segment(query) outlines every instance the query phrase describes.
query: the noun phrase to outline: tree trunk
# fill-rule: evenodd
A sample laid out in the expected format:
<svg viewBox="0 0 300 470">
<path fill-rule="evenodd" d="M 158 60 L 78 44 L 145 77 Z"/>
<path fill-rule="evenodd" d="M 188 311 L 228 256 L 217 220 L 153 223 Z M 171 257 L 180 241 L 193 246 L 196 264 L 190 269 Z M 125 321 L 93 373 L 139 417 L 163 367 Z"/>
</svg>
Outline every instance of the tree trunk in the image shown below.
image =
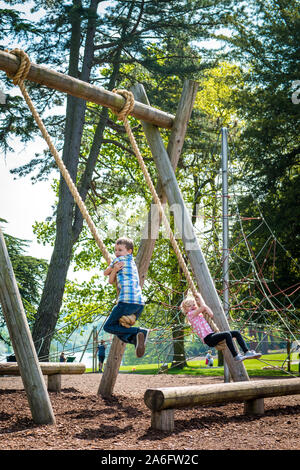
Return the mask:
<svg viewBox="0 0 300 470">
<path fill-rule="evenodd" d="M 173 347 L 174 351 L 173 354 L 172 367 L 175 367 L 181 369 L 187 366 L 185 351 L 184 342 L 184 328 L 180 322 L 180 326 L 176 321 L 176 323 L 172 328 Z M 181 323 L 181 320 L 177 320 L 180 321 Z"/>
<path fill-rule="evenodd" d="M 82 216 L 63 178 L 61 178 L 56 224 L 56 239 L 40 304 L 37 312 L 36 319 L 33 329 L 33 338 L 40 360 L 48 361 L 50 347 L 62 302 L 67 274 L 71 260 L 73 246 L 77 241 L 82 229 L 83 221 Z M 85 100 L 68 95 L 63 160 L 75 184 L 76 183 L 81 141 L 85 119 L 86 104 Z M 108 109 L 104 108 L 101 113 L 85 169 L 78 186 L 82 200 L 85 201 L 102 143 L 108 115 Z M 70 46 L 69 76 L 78 77 L 81 30 L 81 1 L 74 0 L 72 14 L 72 30 Z M 89 20 L 87 28 L 84 56 L 80 79 L 89 82 L 94 56 L 94 40 L 96 28 L 96 13 L 99 0 L 91 0 Z M 119 71 L 122 42 L 115 52 L 114 56 L 112 73 L 108 87 L 109 91 L 114 88 Z M 125 25 L 123 31 L 125 35 Z"/>
<path fill-rule="evenodd" d="M 250 349 L 256 350 L 257 348 L 258 343 L 257 338 L 257 333 L 256 329 L 252 328 L 249 328 L 249 334 L 251 338 L 253 337 L 254 339 L 251 339 L 250 344 Z"/>
<path fill-rule="evenodd" d="M 50 262 L 43 292 L 33 328 L 33 339 L 39 358 L 44 361 L 48 361 L 50 346 L 61 306 L 67 274 L 71 259 L 73 245 L 77 240 L 82 228 L 82 217 L 76 212 L 77 217 L 74 224 L 74 200 L 65 182 L 61 176 L 56 224 L 56 236 L 54 248 Z M 68 95 L 67 100 L 66 121 L 63 154 L 63 161 L 70 174 L 71 178 L 76 182 L 80 148 L 85 116 L 86 101 L 72 96 Z M 71 16 L 72 29 L 70 47 L 69 76 L 78 77 L 79 63 L 79 53 L 81 42 L 81 24 L 80 1 L 74 0 Z M 92 65 L 95 28 L 95 17 L 91 14 L 87 31 L 85 50 L 81 76 L 82 80 L 88 81 Z M 91 0 L 91 7 L 95 12 L 99 1 Z M 85 188 L 90 183 L 86 179 Z M 101 144 L 98 140 L 98 152 Z M 85 191 L 83 200 L 85 199 L 87 191 Z"/>
<path fill-rule="evenodd" d="M 258 330 L 258 334 L 260 345 L 260 350 L 262 354 L 267 354 L 268 352 L 268 340 L 267 335 L 265 331 L 261 329 Z"/>
</svg>

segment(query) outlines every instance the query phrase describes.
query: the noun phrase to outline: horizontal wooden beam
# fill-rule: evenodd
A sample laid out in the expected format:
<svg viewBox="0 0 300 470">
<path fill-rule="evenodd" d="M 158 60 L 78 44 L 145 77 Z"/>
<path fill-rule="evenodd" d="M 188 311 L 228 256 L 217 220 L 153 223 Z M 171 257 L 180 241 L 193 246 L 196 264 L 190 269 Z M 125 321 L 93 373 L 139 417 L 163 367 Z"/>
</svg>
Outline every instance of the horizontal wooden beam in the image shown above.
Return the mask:
<svg viewBox="0 0 300 470">
<path fill-rule="evenodd" d="M 26 79 L 45 86 L 103 106 L 112 109 L 120 110 L 124 107 L 125 100 L 122 96 L 104 89 L 104 88 L 95 86 L 65 74 L 53 70 L 43 66 L 32 63 L 28 75 Z M 174 116 L 158 109 L 138 102 L 135 102 L 131 115 L 137 118 L 151 123 L 156 126 L 163 128 L 171 129 L 174 121 Z M 17 72 L 19 65 L 19 59 L 13 54 L 2 51 L 0 51 L 0 69 L 13 75 Z"/>
<path fill-rule="evenodd" d="M 86 368 L 85 364 L 81 363 L 75 363 L 45 362 L 40 362 L 39 365 L 41 369 L 43 375 L 66 374 L 82 374 L 85 372 Z M 0 363 L 0 375 L 20 375 L 18 363 L 15 362 L 9 363 Z"/>
<path fill-rule="evenodd" d="M 144 400 L 147 407 L 153 411 L 159 411 L 172 408 L 190 407 L 201 404 L 214 404 L 228 402 L 237 402 L 277 396 L 291 395 L 300 393 L 300 379 L 290 378 L 292 379 L 283 379 L 248 381 L 229 383 L 223 383 L 211 385 L 188 386 L 180 387 L 171 387 L 156 389 L 149 389 L 145 391 Z"/>
</svg>

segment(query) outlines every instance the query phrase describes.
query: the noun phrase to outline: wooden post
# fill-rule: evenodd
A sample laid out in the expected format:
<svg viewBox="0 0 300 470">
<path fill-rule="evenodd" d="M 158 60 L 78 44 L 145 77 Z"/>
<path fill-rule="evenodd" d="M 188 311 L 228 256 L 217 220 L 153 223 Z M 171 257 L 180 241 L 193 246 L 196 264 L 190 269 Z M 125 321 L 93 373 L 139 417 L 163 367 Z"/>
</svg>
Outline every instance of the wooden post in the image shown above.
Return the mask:
<svg viewBox="0 0 300 470">
<path fill-rule="evenodd" d="M 287 340 L 287 371 L 290 372 L 291 370 L 291 342 L 289 337 Z"/>
<path fill-rule="evenodd" d="M 167 410 L 157 411 L 152 411 L 151 414 L 151 428 L 158 430 L 170 432 L 174 432 L 174 409 L 165 409 Z"/>
<path fill-rule="evenodd" d="M 174 122 L 168 143 L 167 152 L 169 158 L 173 169 L 175 172 L 180 157 L 184 141 L 188 123 L 192 112 L 198 88 L 198 83 L 187 79 L 184 83 Z M 150 263 L 155 244 L 157 239 L 161 222 L 161 218 L 158 210 L 155 204 L 152 204 L 149 212 L 147 218 L 146 226 L 144 228 L 141 243 L 137 254 L 136 261 L 139 267 L 140 282 L 144 282 Z M 161 200 L 162 205 L 166 205 L 167 199 L 162 183 L 159 177 L 156 190 Z M 131 88 L 135 98 L 140 98 L 140 85 L 136 85 Z M 150 104 L 147 100 L 149 106 Z"/>
<path fill-rule="evenodd" d="M 245 401 L 244 406 L 244 414 L 249 415 L 263 415 L 264 413 L 264 400 L 263 398 L 259 398 L 257 399 L 249 400 Z"/>
<path fill-rule="evenodd" d="M 98 394 L 105 398 L 110 397 L 113 391 L 117 378 L 117 377 L 126 346 L 126 343 L 122 342 L 118 337 L 114 336 L 112 342 L 109 353 L 104 370 L 102 376 L 98 390 Z"/>
<path fill-rule="evenodd" d="M 198 85 L 195 81 L 185 81 L 182 93 L 174 121 L 174 124 L 170 135 L 168 147 L 168 158 L 170 158 L 172 166 L 175 170 L 181 153 L 188 122 L 190 117 L 196 96 Z M 148 227 L 151 227 L 151 237 L 146 236 L 142 241 L 136 258 L 136 262 L 139 273 L 141 287 L 143 286 L 149 266 L 160 226 L 160 218 L 157 210 L 152 212 L 150 209 L 147 219 L 145 232 L 149 233 Z M 122 358 L 127 345 L 114 336 L 109 354 L 99 387 L 98 392 L 101 396 L 106 397 L 111 396 L 117 377 Z M 158 182 L 158 194 L 161 194 L 162 202 L 166 203 L 166 199 L 161 182 Z M 133 86 L 132 91 L 136 97 L 139 87 Z"/>
<path fill-rule="evenodd" d="M 191 219 L 181 194 L 177 181 L 161 136 L 158 128 L 142 120 L 143 128 L 164 189 L 169 203 L 170 208 L 174 213 L 175 222 L 180 234 L 196 280 L 199 290 L 204 300 L 214 313 L 214 318 L 217 325 L 221 331 L 230 330 L 229 325 L 224 312 L 222 304 L 218 295 L 206 262 L 197 239 Z M 234 381 L 239 381 L 250 380 L 243 363 L 235 362 L 227 347 L 224 351 L 224 356 L 229 368 L 232 377 Z M 147 97 L 144 88 L 140 85 L 138 98 L 140 102 L 147 102 Z"/>
<path fill-rule="evenodd" d="M 55 71 L 40 65 L 32 63 L 26 79 L 48 87 L 101 105 L 112 109 L 121 110 L 125 103 L 125 99 L 120 95 L 75 78 Z M 148 120 L 159 127 L 171 129 L 173 124 L 174 116 L 158 109 L 136 102 L 131 115 L 139 119 Z M 13 54 L 2 51 L 0 51 L 0 70 L 14 74 L 17 72 L 19 65 L 19 59 Z"/>
<path fill-rule="evenodd" d="M 54 374 L 48 376 L 48 391 L 59 393 L 61 392 L 61 374 Z"/>
<path fill-rule="evenodd" d="M 34 422 L 40 424 L 55 424 L 55 419 L 49 397 L 39 364 L 24 310 L 11 263 L 9 258 L 1 228 L 0 230 L 0 299 L 4 316 L 9 332 L 13 347 L 19 367 L 23 383 L 28 399 L 29 404 Z"/>
</svg>

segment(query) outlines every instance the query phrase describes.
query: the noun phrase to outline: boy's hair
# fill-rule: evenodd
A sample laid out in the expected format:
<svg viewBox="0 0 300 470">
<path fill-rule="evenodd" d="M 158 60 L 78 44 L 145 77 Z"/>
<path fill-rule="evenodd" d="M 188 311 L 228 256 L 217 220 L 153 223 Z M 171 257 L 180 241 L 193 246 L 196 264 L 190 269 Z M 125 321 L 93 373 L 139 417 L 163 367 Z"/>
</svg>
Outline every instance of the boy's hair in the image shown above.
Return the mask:
<svg viewBox="0 0 300 470">
<path fill-rule="evenodd" d="M 123 245 L 125 246 L 127 250 L 132 250 L 133 253 L 134 245 L 133 240 L 130 239 L 125 237 L 121 237 L 123 238 L 119 238 L 116 242 L 117 245 Z"/>
<path fill-rule="evenodd" d="M 194 300 L 194 298 L 190 296 L 185 298 L 184 299 L 181 303 L 180 306 L 181 311 L 184 313 L 186 313 L 186 306 L 188 302 L 189 304 L 189 302 Z"/>
</svg>

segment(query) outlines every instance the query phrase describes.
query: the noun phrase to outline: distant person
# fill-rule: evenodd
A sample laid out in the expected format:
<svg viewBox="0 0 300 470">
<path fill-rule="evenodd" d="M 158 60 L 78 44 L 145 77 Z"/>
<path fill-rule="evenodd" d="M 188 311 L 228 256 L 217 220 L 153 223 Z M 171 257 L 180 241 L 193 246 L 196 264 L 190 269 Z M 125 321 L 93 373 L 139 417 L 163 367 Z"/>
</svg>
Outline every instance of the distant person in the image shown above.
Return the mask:
<svg viewBox="0 0 300 470">
<path fill-rule="evenodd" d="M 66 358 L 64 354 L 64 352 L 62 352 L 60 356 L 60 362 L 66 362 Z"/>
<path fill-rule="evenodd" d="M 104 340 L 101 340 L 99 345 L 98 343 L 96 354 L 97 352 L 99 363 L 99 372 L 102 372 L 104 361 L 105 360 L 106 348 Z"/>
<path fill-rule="evenodd" d="M 211 353 L 213 351 L 209 350 L 208 351 L 206 357 L 206 361 L 205 361 L 207 366 L 209 367 L 213 367 L 213 357 Z"/>
</svg>

